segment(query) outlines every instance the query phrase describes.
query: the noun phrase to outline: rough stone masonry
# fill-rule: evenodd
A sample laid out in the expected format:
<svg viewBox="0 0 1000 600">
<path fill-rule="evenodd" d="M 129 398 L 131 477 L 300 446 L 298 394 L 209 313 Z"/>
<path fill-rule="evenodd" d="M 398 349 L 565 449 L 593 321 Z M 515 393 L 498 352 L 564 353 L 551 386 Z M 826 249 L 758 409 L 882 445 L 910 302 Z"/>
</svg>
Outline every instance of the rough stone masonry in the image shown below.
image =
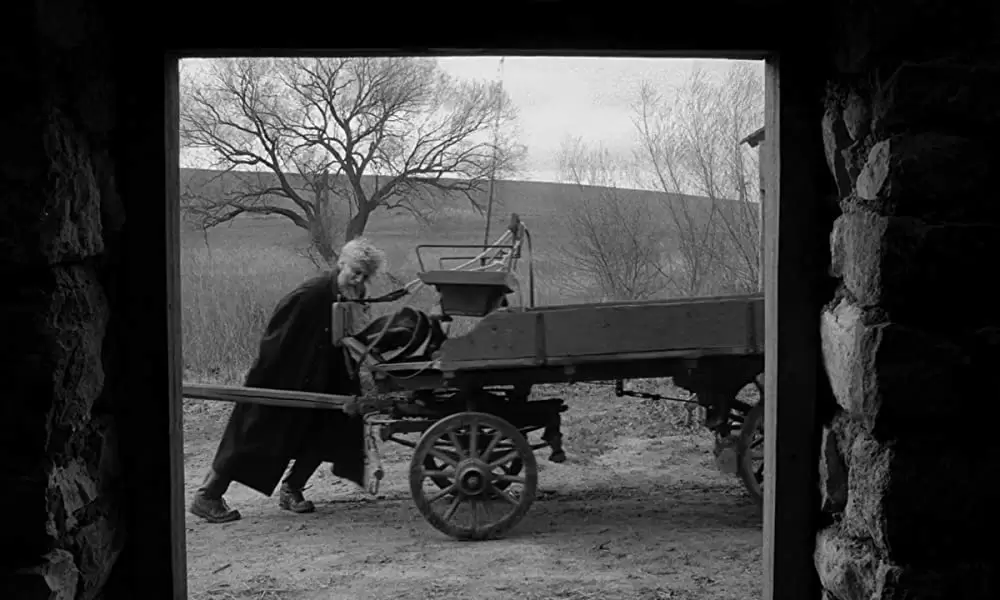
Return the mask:
<svg viewBox="0 0 1000 600">
<path fill-rule="evenodd" d="M 5 521 L 0 597 L 33 600 L 88 600 L 97 596 L 107 581 L 124 542 L 120 466 L 112 395 L 104 380 L 114 375 L 113 318 L 115 299 L 109 262 L 115 237 L 123 222 L 108 156 L 108 138 L 114 123 L 113 89 L 106 71 L 109 62 L 101 25 L 79 4 L 72 20 L 64 17 L 65 3 L 54 2 L 35 12 L 36 42 L 14 61 L 5 62 L 4 79 L 8 102 L 15 103 L 0 113 L 0 127 L 5 139 L 0 157 L 2 180 L 0 211 L 0 266 L 2 270 L 0 363 L 5 366 L 0 442 L 6 472 L 0 501 Z"/>
<path fill-rule="evenodd" d="M 823 361 L 837 405 L 823 431 L 819 463 L 823 528 L 818 532 L 814 560 L 826 598 L 840 600 L 983 599 L 999 597 L 995 513 L 1000 497 L 994 484 L 1000 462 L 1000 447 L 988 432 L 1000 411 L 994 373 L 1000 365 L 1000 314 L 995 289 L 1000 270 L 1000 209 L 993 175 L 1000 164 L 996 135 L 1000 128 L 996 91 L 1000 89 L 1000 62 L 996 54 L 938 52 L 926 41 L 925 55 L 909 63 L 871 46 L 842 52 L 838 77 L 830 82 L 822 125 L 828 165 L 837 183 L 843 211 L 831 233 L 832 274 L 841 280 L 838 291 L 821 316 Z"/>
</svg>

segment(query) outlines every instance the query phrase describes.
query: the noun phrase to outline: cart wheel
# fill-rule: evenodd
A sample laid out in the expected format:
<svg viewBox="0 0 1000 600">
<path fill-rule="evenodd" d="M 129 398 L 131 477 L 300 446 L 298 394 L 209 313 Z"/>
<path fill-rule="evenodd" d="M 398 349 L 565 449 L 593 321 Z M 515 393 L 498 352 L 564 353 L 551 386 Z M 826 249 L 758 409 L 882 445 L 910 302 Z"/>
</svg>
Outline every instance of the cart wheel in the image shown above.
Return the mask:
<svg viewBox="0 0 1000 600">
<path fill-rule="evenodd" d="M 759 402 L 746 414 L 737 443 L 737 455 L 739 476 L 748 492 L 757 504 L 761 505 L 763 501 L 764 465 L 764 402 Z"/>
<path fill-rule="evenodd" d="M 523 461 L 519 458 L 515 458 L 508 463 L 499 467 L 506 475 L 515 476 L 519 474 L 523 468 Z M 447 464 L 437 459 L 433 455 L 429 454 L 425 458 L 423 464 L 426 469 L 430 471 L 438 471 L 446 468 Z M 445 489 L 450 487 L 452 480 L 442 474 L 429 477 L 439 489 Z M 506 480 L 499 480 L 494 482 L 494 486 L 498 489 L 503 490 L 507 489 L 512 483 Z M 497 460 L 503 456 L 505 450 L 492 450 L 490 460 Z M 485 450 L 487 442 L 481 442 L 479 445 L 481 454 Z M 466 444 L 462 446 L 463 452 L 467 445 Z"/>
<path fill-rule="evenodd" d="M 526 513 L 535 498 L 537 482 L 537 463 L 531 447 L 518 429 L 503 419 L 486 413 L 464 412 L 443 418 L 425 431 L 417 445 L 410 465 L 410 488 L 415 504 L 427 521 L 437 529 L 454 538 L 466 540 L 480 540 L 500 536 L 516 524 Z M 511 473 L 514 461 L 519 461 L 524 471 L 523 477 Z M 480 448 L 479 438 L 487 439 L 486 448 L 471 455 L 469 448 Z M 459 437 L 470 437 L 471 444 L 460 444 Z M 429 478 L 439 489 L 431 488 L 424 483 Z M 429 468 L 427 458 L 438 468 Z"/>
</svg>

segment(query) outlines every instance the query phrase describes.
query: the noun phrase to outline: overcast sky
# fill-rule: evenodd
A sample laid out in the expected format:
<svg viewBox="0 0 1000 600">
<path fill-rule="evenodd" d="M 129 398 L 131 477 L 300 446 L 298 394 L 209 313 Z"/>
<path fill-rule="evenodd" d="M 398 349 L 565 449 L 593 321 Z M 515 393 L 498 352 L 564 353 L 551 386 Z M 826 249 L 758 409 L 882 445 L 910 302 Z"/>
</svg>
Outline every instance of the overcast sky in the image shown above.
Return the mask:
<svg viewBox="0 0 1000 600">
<path fill-rule="evenodd" d="M 642 81 L 649 81 L 665 94 L 680 84 L 696 64 L 711 72 L 722 73 L 732 61 L 678 59 L 506 57 L 503 66 L 503 86 L 518 109 L 521 142 L 527 145 L 529 154 L 521 178 L 539 181 L 558 181 L 557 153 L 562 142 L 569 136 L 578 136 L 589 142 L 602 144 L 613 149 L 629 149 L 634 141 L 631 104 Z M 456 77 L 495 80 L 500 76 L 498 57 L 455 57 L 438 59 L 442 68 Z M 202 59 L 184 61 L 183 68 L 197 68 Z M 190 164 L 182 152 L 182 167 Z"/>
</svg>

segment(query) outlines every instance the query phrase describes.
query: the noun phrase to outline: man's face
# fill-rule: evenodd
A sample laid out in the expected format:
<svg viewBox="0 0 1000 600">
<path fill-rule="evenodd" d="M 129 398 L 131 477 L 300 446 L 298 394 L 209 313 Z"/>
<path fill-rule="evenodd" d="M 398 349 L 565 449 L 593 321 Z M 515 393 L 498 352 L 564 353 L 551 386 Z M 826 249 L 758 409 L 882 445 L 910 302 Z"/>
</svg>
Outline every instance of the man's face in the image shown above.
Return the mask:
<svg viewBox="0 0 1000 600">
<path fill-rule="evenodd" d="M 338 285 L 342 287 L 355 288 L 359 288 L 363 287 L 369 278 L 367 271 L 358 265 L 350 262 L 347 262 L 340 265 L 340 269 L 338 277 Z"/>
</svg>

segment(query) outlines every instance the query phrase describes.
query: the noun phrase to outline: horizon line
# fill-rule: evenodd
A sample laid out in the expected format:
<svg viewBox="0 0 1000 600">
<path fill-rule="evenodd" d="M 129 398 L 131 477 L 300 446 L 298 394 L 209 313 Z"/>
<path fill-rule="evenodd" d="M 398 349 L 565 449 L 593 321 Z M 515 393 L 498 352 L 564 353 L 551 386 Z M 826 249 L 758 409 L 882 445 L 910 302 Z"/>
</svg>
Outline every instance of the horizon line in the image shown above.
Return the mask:
<svg viewBox="0 0 1000 600">
<path fill-rule="evenodd" d="M 522 178 L 518 179 L 502 178 L 496 178 L 495 182 L 522 183 L 532 183 L 620 190 L 634 192 L 640 192 L 660 194 L 671 196 L 683 196 L 691 198 L 711 199 L 707 196 L 702 196 L 677 192 L 670 192 L 655 188 L 633 187 L 621 185 L 613 186 L 579 183 L 571 181 L 534 178 Z M 220 169 L 207 167 L 181 166 L 180 170 L 208 171 L 218 173 L 230 171 L 273 174 L 271 169 Z M 733 202 L 739 202 L 739 199 L 727 198 L 718 198 L 722 200 Z M 760 204 L 760 199 L 747 199 L 751 204 Z M 361 177 L 377 177 L 377 174 L 366 174 Z M 291 175 L 301 175 L 296 172 Z M 459 179 L 453 175 L 452 179 Z M 338 173 L 338 177 L 343 175 Z"/>
</svg>

